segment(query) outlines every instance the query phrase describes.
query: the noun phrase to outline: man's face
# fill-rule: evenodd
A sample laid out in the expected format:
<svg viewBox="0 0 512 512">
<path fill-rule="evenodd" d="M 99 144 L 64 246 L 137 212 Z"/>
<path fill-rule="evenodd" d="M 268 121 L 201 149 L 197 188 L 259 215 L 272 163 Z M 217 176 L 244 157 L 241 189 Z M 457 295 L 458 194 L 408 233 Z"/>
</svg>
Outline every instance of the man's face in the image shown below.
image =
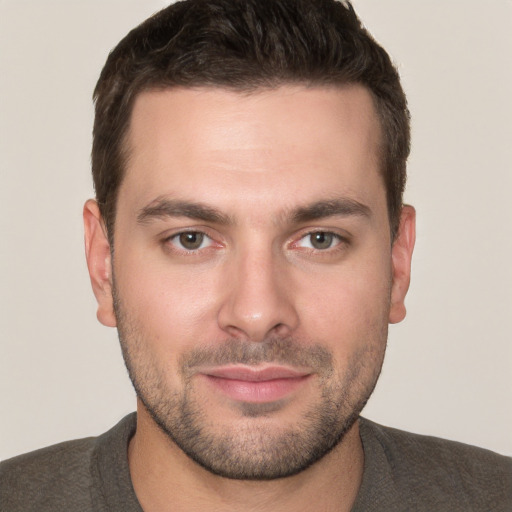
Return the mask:
<svg viewBox="0 0 512 512">
<path fill-rule="evenodd" d="M 212 472 L 231 478 L 270 479 L 300 472 L 331 450 L 349 429 L 371 393 L 381 369 L 386 344 L 388 320 L 399 321 L 394 304 L 400 309 L 405 292 L 395 290 L 393 261 L 385 193 L 378 162 L 379 125 L 370 94 L 363 87 L 309 88 L 287 86 L 245 95 L 220 89 L 179 89 L 142 93 L 135 102 L 129 133 L 127 170 L 118 198 L 112 270 L 114 306 L 108 292 L 100 298 L 99 318 L 106 324 L 118 326 L 123 354 L 143 408 L 183 451 Z"/>
</svg>

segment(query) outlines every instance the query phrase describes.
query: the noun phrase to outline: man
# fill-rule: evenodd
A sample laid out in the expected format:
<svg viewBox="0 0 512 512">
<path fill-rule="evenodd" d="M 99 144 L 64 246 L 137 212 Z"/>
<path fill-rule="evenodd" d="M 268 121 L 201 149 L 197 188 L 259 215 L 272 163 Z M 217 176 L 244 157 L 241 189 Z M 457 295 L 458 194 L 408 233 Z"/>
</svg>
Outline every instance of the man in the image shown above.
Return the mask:
<svg viewBox="0 0 512 512">
<path fill-rule="evenodd" d="M 93 150 L 93 173 L 97 198 L 85 204 L 86 255 L 101 323 L 117 327 L 126 364 L 138 396 L 137 411 L 101 437 L 63 444 L 7 461 L 2 468 L 2 510 L 480 510 L 509 510 L 512 505 L 512 461 L 491 452 L 381 427 L 358 417 L 377 381 L 385 351 L 388 324 L 403 320 L 415 234 L 415 209 L 402 203 L 409 138 L 408 110 L 396 71 L 385 53 L 362 28 L 350 5 L 326 0 L 191 0 L 168 7 L 130 33 L 110 55 L 95 90 L 96 110 Z"/>
</svg>

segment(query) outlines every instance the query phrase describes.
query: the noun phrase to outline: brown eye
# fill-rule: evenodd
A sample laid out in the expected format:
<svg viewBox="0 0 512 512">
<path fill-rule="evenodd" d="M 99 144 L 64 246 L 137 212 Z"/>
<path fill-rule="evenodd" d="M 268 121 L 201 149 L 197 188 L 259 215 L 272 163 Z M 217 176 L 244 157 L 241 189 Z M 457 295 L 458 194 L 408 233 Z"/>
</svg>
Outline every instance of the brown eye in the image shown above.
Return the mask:
<svg viewBox="0 0 512 512">
<path fill-rule="evenodd" d="M 308 235 L 310 239 L 311 246 L 318 250 L 323 250 L 331 248 L 335 239 L 335 235 L 333 233 L 325 232 L 316 232 Z"/>
<path fill-rule="evenodd" d="M 205 237 L 204 233 L 198 232 L 184 232 L 177 236 L 179 244 L 186 250 L 196 250 L 200 248 L 203 244 Z"/>
</svg>

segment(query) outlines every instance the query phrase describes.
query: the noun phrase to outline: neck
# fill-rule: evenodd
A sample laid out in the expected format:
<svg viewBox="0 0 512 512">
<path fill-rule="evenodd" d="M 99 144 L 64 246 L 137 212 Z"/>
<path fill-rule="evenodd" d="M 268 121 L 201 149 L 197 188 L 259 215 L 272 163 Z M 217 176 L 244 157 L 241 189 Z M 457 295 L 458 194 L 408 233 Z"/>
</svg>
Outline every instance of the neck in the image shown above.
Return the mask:
<svg viewBox="0 0 512 512">
<path fill-rule="evenodd" d="M 356 498 L 362 479 L 364 457 L 357 421 L 332 451 L 310 467 L 295 476 L 267 481 L 250 481 L 234 480 L 214 475 L 200 466 L 183 453 L 154 422 L 144 407 L 139 404 L 138 409 L 136 433 L 130 442 L 128 454 L 131 477 L 138 500 L 145 512 L 188 512 L 204 510 L 229 512 L 243 510 L 250 512 L 270 511 L 274 512 L 329 511 L 349 511 Z"/>
</svg>

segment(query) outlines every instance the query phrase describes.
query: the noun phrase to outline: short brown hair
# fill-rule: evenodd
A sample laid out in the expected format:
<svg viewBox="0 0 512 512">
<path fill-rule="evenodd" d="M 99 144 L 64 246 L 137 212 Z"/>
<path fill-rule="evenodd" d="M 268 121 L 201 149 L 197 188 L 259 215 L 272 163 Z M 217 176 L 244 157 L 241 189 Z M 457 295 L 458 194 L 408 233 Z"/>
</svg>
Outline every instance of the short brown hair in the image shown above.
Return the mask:
<svg viewBox="0 0 512 512">
<path fill-rule="evenodd" d="M 284 84 L 326 85 L 361 84 L 369 89 L 374 99 L 382 130 L 381 170 L 386 190 L 391 233 L 393 237 L 397 232 L 406 177 L 406 161 L 409 153 L 410 135 L 409 112 L 398 74 L 387 53 L 363 27 L 350 3 L 333 0 L 185 0 L 173 4 L 155 14 L 130 32 L 109 55 L 94 91 L 95 109 L 92 156 L 92 170 L 97 200 L 112 243 L 118 190 L 122 181 L 126 159 L 125 140 L 135 97 L 143 90 L 178 87 L 220 87 L 249 92 L 261 88 L 274 88 Z"/>
</svg>

